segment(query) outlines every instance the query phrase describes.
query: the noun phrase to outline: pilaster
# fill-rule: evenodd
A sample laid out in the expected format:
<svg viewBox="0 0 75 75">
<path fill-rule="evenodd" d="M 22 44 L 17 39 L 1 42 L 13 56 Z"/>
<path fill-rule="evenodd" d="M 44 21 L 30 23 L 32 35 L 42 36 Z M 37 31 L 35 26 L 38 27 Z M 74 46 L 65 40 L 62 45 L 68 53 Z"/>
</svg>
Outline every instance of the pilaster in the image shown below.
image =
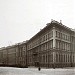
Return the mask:
<svg viewBox="0 0 75 75">
<path fill-rule="evenodd" d="M 56 45 L 56 39 L 55 41 L 56 35 L 56 31 L 54 26 L 53 29 L 53 49 L 55 49 Z"/>
<path fill-rule="evenodd" d="M 53 29 L 53 68 L 55 68 L 56 56 L 55 47 L 56 49 L 56 38 L 55 40 L 56 36 L 56 31 L 54 26 Z"/>
</svg>

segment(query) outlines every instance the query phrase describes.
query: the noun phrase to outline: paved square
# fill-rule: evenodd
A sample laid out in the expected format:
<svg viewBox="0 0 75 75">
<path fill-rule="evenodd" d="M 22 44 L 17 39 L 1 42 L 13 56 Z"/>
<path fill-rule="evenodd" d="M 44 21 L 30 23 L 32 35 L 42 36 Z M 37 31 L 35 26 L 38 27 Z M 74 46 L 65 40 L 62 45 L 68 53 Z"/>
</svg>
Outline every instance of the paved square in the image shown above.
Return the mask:
<svg viewBox="0 0 75 75">
<path fill-rule="evenodd" d="M 0 75 L 75 75 L 75 68 L 68 68 L 70 69 L 64 68 L 66 69 L 62 68 L 64 69 L 60 68 L 52 69 L 53 68 L 49 69 L 41 69 L 41 71 L 38 71 L 38 68 L 20 68 L 6 67 L 0 67 Z"/>
</svg>

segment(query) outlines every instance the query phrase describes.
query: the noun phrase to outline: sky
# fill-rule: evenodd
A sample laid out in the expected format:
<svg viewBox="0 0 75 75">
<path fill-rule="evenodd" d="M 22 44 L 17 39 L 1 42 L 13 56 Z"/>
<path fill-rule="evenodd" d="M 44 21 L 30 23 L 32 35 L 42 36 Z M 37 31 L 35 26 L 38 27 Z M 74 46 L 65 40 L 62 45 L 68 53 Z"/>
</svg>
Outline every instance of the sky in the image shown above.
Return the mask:
<svg viewBox="0 0 75 75">
<path fill-rule="evenodd" d="M 59 22 L 60 22 L 61 19 L 62 21 L 62 23 L 67 26 L 74 29 L 75 27 L 75 0 L 0 0 L 0 47 L 3 47 L 18 43 L 19 42 L 25 41 L 28 40 L 43 28 L 47 25 L 46 24 L 51 22 L 51 19 L 53 19 Z"/>
</svg>

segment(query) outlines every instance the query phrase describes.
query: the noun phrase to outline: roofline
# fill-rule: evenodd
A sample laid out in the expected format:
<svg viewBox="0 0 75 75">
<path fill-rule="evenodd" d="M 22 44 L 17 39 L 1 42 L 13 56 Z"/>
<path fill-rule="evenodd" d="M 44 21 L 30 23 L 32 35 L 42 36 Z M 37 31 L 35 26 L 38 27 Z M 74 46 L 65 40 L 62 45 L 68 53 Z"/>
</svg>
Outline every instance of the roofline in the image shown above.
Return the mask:
<svg viewBox="0 0 75 75">
<path fill-rule="evenodd" d="M 32 40 L 36 37 L 38 36 L 44 31 L 48 28 L 48 29 L 53 26 L 55 26 L 55 24 L 60 26 L 70 31 L 75 33 L 75 30 L 66 26 L 61 23 L 61 20 L 60 22 L 53 20 L 50 21 L 52 22 L 45 24 L 47 25 L 36 34 L 28 40 L 18 43 L 15 44 L 10 46 L 0 48 L 0 50 L 2 50 L 8 48 L 14 47 L 18 45 L 26 44 Z"/>
<path fill-rule="evenodd" d="M 18 43 L 8 46 L 0 48 L 0 50 L 8 49 L 14 47 L 18 46 L 19 45 L 26 44 L 28 40 Z"/>
<path fill-rule="evenodd" d="M 32 37 L 29 39 L 27 43 L 37 36 L 39 36 L 43 31 L 53 25 L 49 24 L 51 25 L 45 24 L 47 25 L 36 34 Z"/>
<path fill-rule="evenodd" d="M 72 32 L 75 32 L 73 29 L 68 27 L 64 25 L 60 22 L 53 20 L 51 20 L 51 23 L 47 23 L 46 25 L 48 26 L 46 26 L 42 29 L 36 34 L 31 38 L 30 38 L 28 42 L 30 41 L 37 36 L 41 34 L 40 33 L 46 29 L 47 28 L 51 26 L 55 26 L 51 24 L 56 24 Z"/>
</svg>

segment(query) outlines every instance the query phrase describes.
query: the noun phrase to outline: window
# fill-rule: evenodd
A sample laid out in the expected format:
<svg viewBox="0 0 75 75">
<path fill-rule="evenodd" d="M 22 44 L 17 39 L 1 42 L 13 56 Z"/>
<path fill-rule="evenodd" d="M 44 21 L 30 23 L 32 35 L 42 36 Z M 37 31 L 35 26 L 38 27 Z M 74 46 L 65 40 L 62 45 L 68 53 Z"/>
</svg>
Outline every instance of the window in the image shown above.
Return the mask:
<svg viewBox="0 0 75 75">
<path fill-rule="evenodd" d="M 46 47 L 48 51 L 48 42 L 45 44 L 47 44 Z"/>
<path fill-rule="evenodd" d="M 60 61 L 58 59 L 58 54 L 56 54 L 56 62 Z"/>
<path fill-rule="evenodd" d="M 60 47 L 60 41 L 56 40 L 56 48 L 59 49 Z"/>
<path fill-rule="evenodd" d="M 66 38 L 65 37 L 64 33 L 63 35 L 62 33 L 62 39 Z"/>
<path fill-rule="evenodd" d="M 46 42 L 45 45 L 44 44 L 45 47 L 45 51 L 46 49 Z"/>
<path fill-rule="evenodd" d="M 64 41 L 65 45 L 65 50 L 67 50 L 67 43 L 65 42 Z"/>
<path fill-rule="evenodd" d="M 45 36 L 43 36 L 43 41 L 45 41 Z"/>
<path fill-rule="evenodd" d="M 74 54 L 73 56 L 73 63 L 74 61 Z"/>
<path fill-rule="evenodd" d="M 50 41 L 50 48 L 53 48 L 53 41 Z"/>
<path fill-rule="evenodd" d="M 52 38 L 51 37 L 51 32 L 49 32 L 48 35 L 48 39 Z"/>
<path fill-rule="evenodd" d="M 43 45 L 41 45 L 41 51 L 43 51 Z"/>
<path fill-rule="evenodd" d="M 65 48 L 65 44 L 66 43 L 62 42 L 62 47 L 63 51 Z"/>
<path fill-rule="evenodd" d="M 46 53 L 46 61 L 47 63 L 47 58 L 48 58 Z"/>
<path fill-rule="evenodd" d="M 68 62 L 70 62 L 69 53 L 68 55 Z"/>
<path fill-rule="evenodd" d="M 43 50 L 45 50 L 45 44 L 43 44 Z"/>
<path fill-rule="evenodd" d="M 61 55 L 59 53 L 59 62 L 61 62 Z"/>
<path fill-rule="evenodd" d="M 65 35 L 65 40 L 67 40 L 67 35 Z"/>
<path fill-rule="evenodd" d="M 60 33 L 60 38 L 62 38 L 62 33 Z"/>
<path fill-rule="evenodd" d="M 46 41 L 48 37 L 46 34 Z"/>
<path fill-rule="evenodd" d="M 57 37 L 59 38 L 60 37 L 60 33 L 58 31 L 57 33 Z"/>
<path fill-rule="evenodd" d="M 53 37 L 53 31 L 51 31 L 51 37 Z"/>
<path fill-rule="evenodd" d="M 56 38 L 57 36 L 57 30 L 56 32 Z"/>
<path fill-rule="evenodd" d="M 59 41 L 57 41 L 57 48 L 59 48 Z"/>
<path fill-rule="evenodd" d="M 43 61 L 45 64 L 45 55 L 43 55 Z"/>
<path fill-rule="evenodd" d="M 66 55 L 66 63 L 67 61 L 67 53 Z"/>
<path fill-rule="evenodd" d="M 49 38 L 49 32 L 48 34 L 48 40 Z"/>
<path fill-rule="evenodd" d="M 53 54 L 51 54 L 51 62 L 53 62 Z"/>
</svg>

